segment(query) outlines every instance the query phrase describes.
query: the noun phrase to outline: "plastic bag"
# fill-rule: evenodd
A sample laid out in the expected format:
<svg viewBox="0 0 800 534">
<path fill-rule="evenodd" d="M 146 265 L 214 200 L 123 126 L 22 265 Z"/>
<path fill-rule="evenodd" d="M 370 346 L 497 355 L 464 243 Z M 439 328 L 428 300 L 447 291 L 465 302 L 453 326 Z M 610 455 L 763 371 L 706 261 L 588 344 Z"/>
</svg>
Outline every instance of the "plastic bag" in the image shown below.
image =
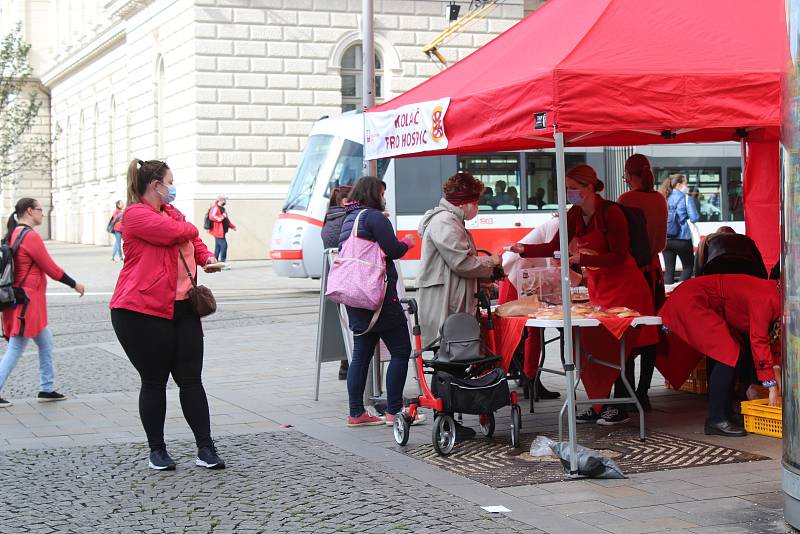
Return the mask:
<svg viewBox="0 0 800 534">
<path fill-rule="evenodd" d="M 505 303 L 496 307 L 494 312 L 497 316 L 504 317 L 524 317 L 537 312 L 540 307 L 540 302 L 536 296 L 526 297 L 511 301 Z"/>
<path fill-rule="evenodd" d="M 622 479 L 626 478 L 622 472 L 621 468 L 611 459 L 604 456 L 597 451 L 584 447 L 580 445 L 576 445 L 577 466 L 578 474 L 586 477 L 602 479 Z M 562 465 L 566 473 L 569 473 L 570 465 L 570 448 L 568 442 L 560 442 L 552 444 L 551 448 L 554 453 L 560 457 Z"/>
<path fill-rule="evenodd" d="M 553 440 L 545 436 L 537 436 L 530 446 L 530 455 L 534 457 L 551 456 L 554 452 L 552 447 L 555 443 Z"/>
</svg>

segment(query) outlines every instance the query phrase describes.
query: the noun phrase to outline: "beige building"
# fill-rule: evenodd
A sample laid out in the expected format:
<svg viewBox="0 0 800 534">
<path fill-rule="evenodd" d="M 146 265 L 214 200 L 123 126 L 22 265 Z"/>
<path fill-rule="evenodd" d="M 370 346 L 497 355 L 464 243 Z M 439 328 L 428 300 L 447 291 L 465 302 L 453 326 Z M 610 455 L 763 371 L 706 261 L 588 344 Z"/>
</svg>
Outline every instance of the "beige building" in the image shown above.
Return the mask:
<svg viewBox="0 0 800 534">
<path fill-rule="evenodd" d="M 17 20 L 22 21 L 25 38 L 33 44 L 31 58 L 45 102 L 42 125 L 62 131 L 52 150 L 56 160 L 50 177 L 21 174 L 14 183 L 3 184 L 2 208 L 7 214 L 14 199 L 31 193 L 50 206 L 50 236 L 57 240 L 94 244 L 109 244 L 105 227 L 115 200 L 125 197 L 125 174 L 130 158 L 166 159 L 172 169 L 178 192 L 176 204 L 197 225 L 218 193 L 229 196 L 229 212 L 239 231 L 229 234 L 230 259 L 267 258 L 269 236 L 313 121 L 357 106 L 360 98 L 360 46 L 361 0 L 5 0 L 0 8 L 0 29 L 4 34 Z M 374 0 L 376 53 L 378 57 L 379 97 L 386 101 L 435 74 L 441 68 L 422 53 L 420 48 L 448 25 L 446 0 Z M 508 0 L 441 48 L 451 62 L 464 57 L 518 21 L 540 1 Z M 468 12 L 469 2 L 460 1 L 462 16 Z"/>
</svg>

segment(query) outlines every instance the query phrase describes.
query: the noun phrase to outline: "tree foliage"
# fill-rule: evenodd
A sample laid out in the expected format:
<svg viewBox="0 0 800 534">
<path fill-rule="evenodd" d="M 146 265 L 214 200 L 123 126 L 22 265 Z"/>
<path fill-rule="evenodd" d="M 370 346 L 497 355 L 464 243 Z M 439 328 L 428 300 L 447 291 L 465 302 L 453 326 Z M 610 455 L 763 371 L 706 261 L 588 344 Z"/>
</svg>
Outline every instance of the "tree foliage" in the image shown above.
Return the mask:
<svg viewBox="0 0 800 534">
<path fill-rule="evenodd" d="M 28 55 L 31 45 L 24 41 L 21 34 L 21 23 L 15 29 L 3 37 L 0 43 L 0 180 L 4 179 L 24 170 L 32 170 L 49 171 L 51 164 L 51 140 L 49 132 L 43 135 L 36 135 L 33 130 L 39 120 L 38 113 L 42 103 L 35 91 L 23 95 L 24 86 L 31 81 L 32 68 L 28 60 Z"/>
</svg>

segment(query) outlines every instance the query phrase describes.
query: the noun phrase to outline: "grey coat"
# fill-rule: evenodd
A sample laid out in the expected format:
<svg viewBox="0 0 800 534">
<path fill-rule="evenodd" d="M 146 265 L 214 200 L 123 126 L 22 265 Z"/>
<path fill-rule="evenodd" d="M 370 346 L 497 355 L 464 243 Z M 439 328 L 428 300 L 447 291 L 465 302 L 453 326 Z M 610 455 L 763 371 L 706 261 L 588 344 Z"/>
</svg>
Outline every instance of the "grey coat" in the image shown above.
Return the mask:
<svg viewBox="0 0 800 534">
<path fill-rule="evenodd" d="M 420 224 L 418 231 L 421 238 L 421 266 L 416 281 L 423 346 L 427 346 L 438 337 L 440 328 L 446 317 L 453 313 L 462 312 L 472 313 L 475 309 L 476 303 L 475 295 L 479 278 L 488 278 L 492 273 L 494 264 L 491 257 L 478 257 L 473 239 L 464 225 L 464 214 L 461 209 L 441 198 L 439 206 L 425 213 Z"/>
</svg>

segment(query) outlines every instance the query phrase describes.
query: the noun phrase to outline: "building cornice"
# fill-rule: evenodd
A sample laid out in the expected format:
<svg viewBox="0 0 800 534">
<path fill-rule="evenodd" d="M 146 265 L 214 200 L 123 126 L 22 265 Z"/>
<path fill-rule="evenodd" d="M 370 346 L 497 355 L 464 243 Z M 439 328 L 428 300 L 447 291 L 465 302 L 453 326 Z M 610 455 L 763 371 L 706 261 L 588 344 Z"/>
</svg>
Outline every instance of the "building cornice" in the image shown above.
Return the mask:
<svg viewBox="0 0 800 534">
<path fill-rule="evenodd" d="M 47 71 L 41 77 L 41 81 L 46 87 L 51 88 L 58 84 L 77 70 L 98 59 L 125 42 L 127 33 L 123 22 L 114 25 L 91 41 L 87 43 L 69 56 L 58 61 Z"/>
<path fill-rule="evenodd" d="M 153 0 L 111 0 L 105 4 L 105 11 L 110 14 L 113 20 L 125 20 L 131 17 L 155 1 Z"/>
</svg>

